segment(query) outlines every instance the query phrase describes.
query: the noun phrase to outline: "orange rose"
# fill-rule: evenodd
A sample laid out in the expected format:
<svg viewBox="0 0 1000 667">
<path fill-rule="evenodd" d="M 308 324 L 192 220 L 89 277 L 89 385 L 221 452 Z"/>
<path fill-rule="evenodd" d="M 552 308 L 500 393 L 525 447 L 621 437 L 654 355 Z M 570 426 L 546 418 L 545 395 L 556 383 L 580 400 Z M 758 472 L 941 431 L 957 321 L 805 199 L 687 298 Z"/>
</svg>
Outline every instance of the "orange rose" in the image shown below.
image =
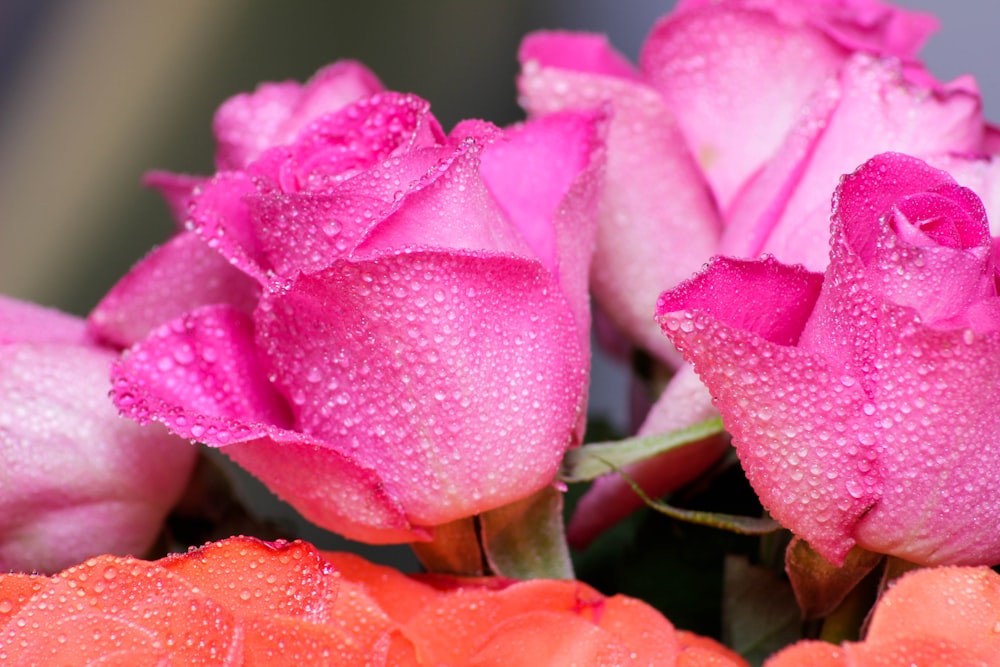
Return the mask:
<svg viewBox="0 0 1000 667">
<path fill-rule="evenodd" d="M 322 553 L 304 542 L 270 544 L 239 536 L 154 562 L 108 556 L 96 557 L 52 577 L 15 574 L 0 575 L 0 663 L 7 665 L 270 665 L 470 665 L 637 665 L 747 667 L 739 657 L 711 640 L 676 630 L 662 615 L 641 601 L 621 596 L 606 597 L 581 582 L 539 580 L 523 582 L 491 578 L 410 577 L 388 567 L 375 565 L 349 553 Z"/>
<path fill-rule="evenodd" d="M 784 650 L 765 663 L 765 667 L 874 667 L 882 665 L 917 665 L 921 667 L 1000 666 L 1000 575 L 987 568 L 944 567 L 914 571 L 900 579 L 880 600 L 873 613 L 865 641 L 838 646 L 818 641 L 801 642 Z"/>
</svg>

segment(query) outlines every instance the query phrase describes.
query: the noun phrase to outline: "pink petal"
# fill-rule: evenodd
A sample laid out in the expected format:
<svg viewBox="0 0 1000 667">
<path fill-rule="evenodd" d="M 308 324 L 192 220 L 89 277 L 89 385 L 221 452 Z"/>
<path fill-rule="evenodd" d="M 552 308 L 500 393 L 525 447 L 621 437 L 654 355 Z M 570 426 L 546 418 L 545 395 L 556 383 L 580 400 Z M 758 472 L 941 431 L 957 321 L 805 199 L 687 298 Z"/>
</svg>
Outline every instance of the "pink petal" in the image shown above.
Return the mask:
<svg viewBox="0 0 1000 667">
<path fill-rule="evenodd" d="M 200 306 L 212 304 L 228 304 L 249 314 L 255 306 L 260 291 L 256 281 L 232 266 L 226 259 L 193 233 L 185 232 L 176 236 L 165 244 L 153 250 L 130 270 L 105 296 L 89 316 L 88 323 L 92 331 L 103 341 L 115 346 L 127 347 L 145 337 L 154 328 Z"/>
<path fill-rule="evenodd" d="M 817 240 L 827 238 L 829 215 L 829 193 L 833 192 L 841 175 L 852 171 L 872 155 L 889 150 L 917 155 L 976 150 L 983 134 L 980 99 L 962 87 L 944 87 L 938 90 L 929 90 L 909 84 L 897 65 L 855 55 L 847 64 L 841 76 L 841 99 L 820 137 L 807 156 L 808 166 L 804 168 L 795 154 L 781 156 L 766 169 L 797 174 L 794 189 L 776 217 L 754 220 L 734 202 L 733 227 L 763 225 L 772 229 L 763 247 L 748 249 L 747 255 L 763 252 L 772 253 L 786 263 L 802 263 L 815 271 L 827 265 L 828 245 Z M 722 252 L 731 252 L 727 238 L 722 245 Z"/>
<path fill-rule="evenodd" d="M 721 207 L 726 208 L 742 184 L 778 149 L 787 131 L 798 118 L 803 106 L 827 77 L 834 76 L 846 53 L 819 31 L 804 25 L 788 25 L 766 12 L 712 6 L 701 11 L 673 14 L 658 22 L 645 42 L 640 59 L 642 70 L 650 84 L 662 94 L 667 106 L 673 111 L 694 155 L 706 174 Z"/>
<path fill-rule="evenodd" d="M 596 76 L 617 78 L 638 81 L 639 75 L 634 66 L 622 55 L 613 48 L 605 35 L 553 31 L 539 31 L 527 35 L 520 45 L 518 57 L 525 69 L 550 68 L 592 74 Z"/>
<path fill-rule="evenodd" d="M 489 189 L 516 228 L 521 232 L 536 256 L 557 277 L 571 305 L 583 346 L 589 345 L 590 309 L 587 283 L 596 234 L 596 210 L 604 161 L 600 120 L 591 115 L 566 112 L 552 115 L 505 131 L 504 139 L 488 147 L 483 156 L 480 171 Z"/>
<path fill-rule="evenodd" d="M 659 292 L 689 276 L 714 250 L 721 225 L 710 194 L 669 111 L 654 90 L 629 80 L 547 67 L 531 60 L 524 62 L 519 84 L 523 102 L 533 118 L 565 109 L 612 109 L 607 141 L 607 163 L 603 195 L 600 202 L 596 249 L 592 265 L 591 282 L 595 297 L 615 325 L 662 358 L 676 361 L 676 354 L 662 336 L 651 318 Z"/>
<path fill-rule="evenodd" d="M 253 93 L 236 95 L 218 109 L 212 127 L 218 143 L 216 162 L 219 170 L 242 169 L 269 147 L 289 143 L 304 126 L 317 117 L 337 110 L 352 102 L 383 90 L 378 78 L 361 64 L 351 61 L 340 61 L 319 71 L 304 86 L 294 82 L 264 83 Z"/>
<path fill-rule="evenodd" d="M 185 486 L 197 450 L 157 426 L 142 427 L 118 415 L 107 394 L 110 387 L 108 373 L 114 352 L 84 345 L 47 342 L 0 345 L 0 457 L 4 462 L 4 483 L 0 487 L 0 569 L 56 571 L 100 553 L 141 553 L 152 544 L 165 517 Z"/>
<path fill-rule="evenodd" d="M 353 263 L 339 263 L 324 272 L 301 277 L 286 294 L 267 296 L 258 315 L 260 344 L 282 392 L 291 399 L 298 430 L 340 445 L 362 465 L 378 471 L 390 496 L 398 498 L 415 525 L 436 525 L 520 499 L 550 482 L 565 450 L 577 441 L 574 432 L 583 415 L 588 360 L 560 289 L 537 261 L 467 252 L 412 251 Z"/>
<path fill-rule="evenodd" d="M 194 193 L 190 209 L 190 225 L 194 233 L 235 267 L 255 279 L 262 285 L 267 285 L 271 280 L 270 267 L 260 243 L 247 201 L 256 191 L 250 176 L 244 172 L 219 172 Z"/>
<path fill-rule="evenodd" d="M 244 314 L 222 305 L 200 309 L 156 330 L 151 336 L 134 347 L 114 367 L 114 401 L 123 412 L 139 422 L 160 421 L 176 434 L 221 448 L 312 521 L 352 538 L 378 543 L 408 541 L 427 536 L 425 531 L 411 529 L 401 506 L 385 492 L 381 477 L 322 439 L 294 430 L 287 406 L 266 377 L 252 339 L 252 325 Z"/>
<path fill-rule="evenodd" d="M 840 563 L 854 543 L 853 525 L 876 503 L 879 495 L 879 470 L 875 464 L 878 449 L 871 437 L 872 424 L 862 408 L 867 399 L 855 379 L 822 355 L 793 347 L 817 296 L 822 277 L 795 267 L 785 267 L 770 259 L 751 263 L 717 257 L 706 271 L 661 298 L 657 314 L 666 334 L 691 363 L 712 393 L 750 481 L 764 505 L 776 519 L 792 529 L 832 562 Z"/>
<path fill-rule="evenodd" d="M 982 211 L 946 175 L 907 155 L 878 155 L 842 181 L 835 210 L 833 252 L 824 290 L 799 345 L 835 357 L 867 393 L 863 411 L 872 418 L 867 439 L 878 443 L 882 484 L 881 499 L 863 519 L 855 535 L 862 546 L 921 563 L 991 564 L 1000 556 L 1000 541 L 980 527 L 1000 504 L 1000 496 L 994 492 L 1000 471 L 990 464 L 987 452 L 1000 433 L 1000 418 L 996 414 L 993 388 L 1000 386 L 998 321 L 988 329 L 948 328 L 924 318 L 919 310 L 927 304 L 899 305 L 892 300 L 905 293 L 900 286 L 882 279 L 881 275 L 899 276 L 949 289 L 948 280 L 958 280 L 953 259 L 937 267 L 943 274 L 920 277 L 921 263 L 934 264 L 939 259 L 924 249 L 915 263 L 912 248 L 884 254 L 887 238 L 879 238 L 873 218 L 890 223 L 881 213 L 911 192 L 944 191 L 981 216 Z M 982 301 L 996 303 L 996 285 L 990 278 L 988 291 Z M 955 250 L 940 246 L 937 255 Z"/>
<path fill-rule="evenodd" d="M 483 144 L 471 138 L 462 142 L 449 157 L 423 179 L 419 186 L 412 189 L 396 211 L 376 224 L 355 251 L 357 257 L 369 257 L 383 253 L 422 248 L 437 248 L 505 253 L 525 257 L 533 257 L 532 251 L 518 230 L 512 226 L 480 176 L 479 167 Z"/>
<path fill-rule="evenodd" d="M 876 407 L 877 431 L 881 443 L 882 499 L 861 521 L 856 532 L 859 545 L 923 564 L 988 564 L 1000 561 L 1000 536 L 990 528 L 1000 509 L 1000 466 L 995 465 L 995 444 L 1000 436 L 996 388 L 1000 386 L 1000 333 L 995 329 L 987 334 L 973 334 L 971 330 L 936 331 L 919 325 L 899 312 L 880 321 L 878 347 L 872 351 L 882 368 L 874 373 L 875 391 L 869 402 Z"/>
<path fill-rule="evenodd" d="M 49 343 L 84 343 L 87 339 L 86 325 L 82 319 L 48 308 L 0 295 L 0 344 L 24 342 Z"/>
</svg>

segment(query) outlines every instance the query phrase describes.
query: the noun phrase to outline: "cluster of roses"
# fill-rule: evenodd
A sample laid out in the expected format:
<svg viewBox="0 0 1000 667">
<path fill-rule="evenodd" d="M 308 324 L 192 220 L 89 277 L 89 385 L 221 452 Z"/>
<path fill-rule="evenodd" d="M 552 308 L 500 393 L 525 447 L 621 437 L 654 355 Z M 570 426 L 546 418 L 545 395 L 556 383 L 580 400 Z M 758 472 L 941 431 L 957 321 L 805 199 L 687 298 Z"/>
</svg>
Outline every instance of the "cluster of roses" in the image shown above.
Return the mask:
<svg viewBox="0 0 1000 667">
<path fill-rule="evenodd" d="M 598 36 L 540 32 L 524 40 L 519 89 L 530 120 L 509 129 L 467 120 L 445 133 L 420 97 L 388 91 L 358 63 L 337 62 L 304 84 L 268 84 L 227 101 L 216 114 L 217 172 L 209 177 L 151 174 L 181 224 L 177 234 L 138 263 L 83 321 L 11 299 L 0 300 L 0 446 L 6 466 L 0 496 L 0 569 L 55 572 L 99 553 L 143 553 L 185 485 L 195 454 L 187 439 L 218 448 L 317 524 L 369 544 L 428 541 L 439 526 L 513 503 L 551 485 L 566 451 L 582 442 L 589 372 L 590 293 L 615 338 L 650 354 L 675 373 L 638 433 L 670 432 L 721 413 L 748 478 L 770 514 L 837 566 L 854 546 L 924 565 L 1000 564 L 1000 466 L 993 450 L 1000 435 L 1000 303 L 997 132 L 985 123 L 973 80 L 938 83 L 915 58 L 934 20 L 870 0 L 686 0 L 652 29 L 636 68 Z M 276 664 L 277 654 L 308 664 L 744 664 L 715 643 L 680 632 L 640 601 L 603 597 L 581 583 L 412 578 L 344 556 L 234 539 L 154 563 L 102 556 L 52 577 L 13 574 L 0 579 L 0 656 L 12 664 L 52 664 L 65 645 L 133 664 Z M 864 644 L 799 644 L 772 659 L 772 665 L 867 664 L 897 656 L 947 656 L 952 664 L 996 664 L 1000 586 L 988 569 L 943 568 L 909 575 L 881 600 Z M 627 473 L 653 494 L 663 493 L 699 475 L 729 445 L 714 437 L 628 467 Z M 622 477 L 611 474 L 587 491 L 568 530 L 583 543 L 636 507 L 639 501 Z"/>
</svg>

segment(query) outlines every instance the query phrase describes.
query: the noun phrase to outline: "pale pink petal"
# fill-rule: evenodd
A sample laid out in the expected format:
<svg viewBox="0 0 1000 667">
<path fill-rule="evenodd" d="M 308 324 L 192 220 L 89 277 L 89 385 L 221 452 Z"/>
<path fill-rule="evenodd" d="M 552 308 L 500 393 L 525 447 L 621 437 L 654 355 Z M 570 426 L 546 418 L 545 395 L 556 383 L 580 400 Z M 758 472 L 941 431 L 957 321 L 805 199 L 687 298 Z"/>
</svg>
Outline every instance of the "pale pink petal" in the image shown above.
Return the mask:
<svg viewBox="0 0 1000 667">
<path fill-rule="evenodd" d="M 289 143 L 308 122 L 320 116 L 337 110 L 352 102 L 383 90 L 378 78 L 361 64 L 351 61 L 340 61 L 319 71 L 304 86 L 294 82 L 264 83 L 253 93 L 240 94 L 231 98 L 218 109 L 212 126 L 218 143 L 216 161 L 218 170 L 242 169 L 269 147 Z"/>
<path fill-rule="evenodd" d="M 800 174 L 790 196 L 774 218 L 737 222 L 750 213 L 735 204 L 732 210 L 735 225 L 762 225 L 771 230 L 763 246 L 748 249 L 747 256 L 763 252 L 772 253 L 786 263 L 801 263 L 816 271 L 826 266 L 829 248 L 825 241 L 829 224 L 830 196 L 842 175 L 851 172 L 872 155 L 890 150 L 915 155 L 977 150 L 982 140 L 981 99 L 963 87 L 946 86 L 934 91 L 908 83 L 897 64 L 854 55 L 848 62 L 840 78 L 841 98 L 837 108 L 827 120 L 822 134 L 808 155 L 809 165 L 804 168 L 796 154 L 784 155 L 766 169 Z M 722 243 L 722 252 L 730 252 L 728 239 Z"/>
<path fill-rule="evenodd" d="M 52 343 L 83 343 L 87 341 L 86 323 L 81 319 L 64 313 L 60 311 L 0 295 L 0 344 L 21 342 Z"/>
<path fill-rule="evenodd" d="M 259 343 L 279 387 L 292 402 L 297 430 L 340 445 L 361 465 L 378 470 L 389 495 L 400 500 L 414 525 L 436 525 L 517 500 L 550 482 L 566 448 L 576 443 L 572 429 L 583 417 L 587 361 L 561 290 L 537 261 L 475 253 L 415 251 L 349 263 L 337 263 L 326 271 L 301 277 L 287 293 L 267 296 L 258 313 Z"/>
<path fill-rule="evenodd" d="M 607 140 L 607 164 L 591 278 L 594 295 L 614 324 L 661 358 L 676 363 L 678 358 L 651 318 L 659 292 L 681 281 L 699 267 L 715 248 L 721 224 L 709 190 L 670 113 L 657 93 L 648 87 L 630 80 L 549 67 L 534 60 L 525 60 L 519 83 L 522 101 L 533 118 L 565 109 L 610 109 L 611 119 Z"/>
<path fill-rule="evenodd" d="M 141 553 L 153 543 L 165 516 L 185 486 L 197 450 L 157 425 L 143 427 L 119 416 L 109 397 L 109 366 L 116 355 L 111 351 L 80 345 L 47 342 L 0 345 L 0 458 L 4 460 L 0 495 L 0 569 L 37 569 L 51 573 L 100 553 Z"/>
<path fill-rule="evenodd" d="M 726 208 L 742 184 L 778 149 L 787 131 L 796 122 L 802 108 L 826 78 L 835 75 L 847 52 L 821 32 L 806 25 L 787 25 L 768 12 L 722 7 L 671 15 L 658 22 L 645 42 L 640 60 L 642 70 L 649 83 L 662 94 L 667 106 L 673 111 L 691 149 L 708 178 L 722 208 Z"/>
<path fill-rule="evenodd" d="M 626 467 L 623 471 L 651 497 L 658 498 L 693 480 L 719 459 L 729 446 L 721 436 L 713 436 L 703 441 Z M 597 479 L 579 501 L 567 531 L 568 538 L 574 546 L 581 547 L 587 545 L 597 536 L 645 504 L 621 475 L 613 473 Z M 719 412 L 713 407 L 711 395 L 689 365 L 684 365 L 672 379 L 649 413 L 636 435 L 642 436 L 671 432 L 717 416 Z"/>
<path fill-rule="evenodd" d="M 154 328 L 200 306 L 212 304 L 229 304 L 247 313 L 252 312 L 260 291 L 257 282 L 231 265 L 226 259 L 193 233 L 184 232 L 152 251 L 118 281 L 89 315 L 88 324 L 97 337 L 114 346 L 127 347 L 142 339 Z"/>
<path fill-rule="evenodd" d="M 506 130 L 503 139 L 489 146 L 483 156 L 480 171 L 489 189 L 511 222 L 522 234 L 535 254 L 558 279 L 571 305 L 583 346 L 589 345 L 590 325 L 588 282 L 590 262 L 594 249 L 597 222 L 596 211 L 604 163 L 601 126 L 593 114 L 559 113 Z"/>
<path fill-rule="evenodd" d="M 929 164 L 948 173 L 957 183 L 972 190 L 981 199 L 986 210 L 992 236 L 996 237 L 1000 236 L 1000 162 L 995 155 L 985 155 L 945 153 L 943 154 L 920 156 Z"/>
<path fill-rule="evenodd" d="M 872 438 L 871 417 L 861 409 L 868 400 L 855 379 L 822 355 L 794 347 L 818 294 L 822 276 L 782 265 L 770 259 L 747 263 L 718 257 L 704 273 L 661 297 L 657 316 L 665 330 L 711 391 L 752 486 L 773 517 L 789 527 L 832 562 L 840 563 L 854 543 L 853 525 L 878 501 L 879 493 L 878 447 Z"/>
<path fill-rule="evenodd" d="M 820 29 L 828 36 L 851 50 L 869 51 L 878 54 L 896 56 L 905 59 L 914 58 L 928 38 L 938 27 L 938 20 L 933 14 L 912 11 L 876 0 L 813 0 L 809 3 L 798 0 L 680 0 L 674 12 L 691 11 L 719 5 L 735 8 L 754 9 L 771 12 L 790 25 L 806 23 Z"/>
<path fill-rule="evenodd" d="M 160 421 L 176 434 L 219 447 L 314 522 L 352 538 L 375 542 L 400 542 L 425 537 L 425 531 L 411 529 L 403 510 L 385 491 L 381 477 L 322 439 L 294 430 L 288 406 L 269 381 L 258 358 L 249 319 L 244 314 L 224 306 L 203 308 L 160 328 L 114 365 L 114 401 L 123 412 L 139 422 Z"/>
</svg>

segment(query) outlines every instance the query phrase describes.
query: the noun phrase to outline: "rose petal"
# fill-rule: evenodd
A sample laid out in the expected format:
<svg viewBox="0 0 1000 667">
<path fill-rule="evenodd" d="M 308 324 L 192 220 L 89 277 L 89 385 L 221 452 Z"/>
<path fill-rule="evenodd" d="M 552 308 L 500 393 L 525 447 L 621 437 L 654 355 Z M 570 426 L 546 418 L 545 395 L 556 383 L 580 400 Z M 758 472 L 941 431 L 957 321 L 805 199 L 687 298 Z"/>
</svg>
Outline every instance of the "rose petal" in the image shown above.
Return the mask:
<svg viewBox="0 0 1000 667">
<path fill-rule="evenodd" d="M 85 322 L 79 318 L 60 311 L 0 295 L 0 344 L 25 342 L 44 343 L 84 343 L 88 340 Z"/>
<path fill-rule="evenodd" d="M 522 51 L 523 68 L 519 83 L 522 100 L 532 117 L 548 114 L 564 109 L 600 109 L 610 104 L 611 116 L 607 139 L 607 166 L 599 212 L 599 223 L 591 276 L 594 296 L 617 326 L 665 360 L 677 363 L 677 355 L 650 319 L 659 292 L 689 276 L 714 250 L 721 225 L 713 200 L 670 111 L 655 90 L 633 80 L 605 74 L 562 69 L 557 59 L 553 64 L 535 59 L 549 51 L 536 49 L 536 42 L 527 41 Z M 686 239 L 683 245 L 676 243 L 677 238 Z"/>
<path fill-rule="evenodd" d="M 182 233 L 152 251 L 131 269 L 102 299 L 88 317 L 88 326 L 101 340 L 115 346 L 128 347 L 146 336 L 156 327 L 198 307 L 213 304 L 228 304 L 247 313 L 251 313 L 259 295 L 259 287 L 254 280 L 234 267 L 220 254 L 205 244 L 201 238 L 191 233 Z"/>
<path fill-rule="evenodd" d="M 975 150 L 982 139 L 982 121 L 979 97 L 954 84 L 931 91 L 908 82 L 898 65 L 856 54 L 849 59 L 840 77 L 841 98 L 834 112 L 826 119 L 824 129 L 816 138 L 807 156 L 796 150 L 781 154 L 767 169 L 787 174 L 786 199 L 780 208 L 756 212 L 736 202 L 731 210 L 733 228 L 721 245 L 721 253 L 738 252 L 750 257 L 765 251 L 788 263 L 801 263 L 813 270 L 821 270 L 828 262 L 828 246 L 816 239 L 826 239 L 829 226 L 829 195 L 834 191 L 841 175 L 852 171 L 874 154 L 889 150 L 917 155 L 938 153 L 948 150 Z M 749 227 L 758 227 L 757 238 L 765 241 L 761 246 L 738 248 L 732 246 L 729 236 Z M 810 117 L 803 121 L 807 133 L 818 118 Z M 755 186 L 768 189 L 772 176 Z"/>
<path fill-rule="evenodd" d="M 300 278 L 286 294 L 267 296 L 258 314 L 260 344 L 283 392 L 291 398 L 298 430 L 340 444 L 362 465 L 378 470 L 391 497 L 399 498 L 413 522 L 424 526 L 442 523 L 522 498 L 525 492 L 548 483 L 573 436 L 565 427 L 581 418 L 586 364 L 573 323 L 558 288 L 537 262 L 497 256 L 434 252 L 414 252 L 382 256 L 368 262 L 340 263 L 323 272 Z"/>
<path fill-rule="evenodd" d="M 853 525 L 879 498 L 879 470 L 874 464 L 877 454 L 869 416 L 861 409 L 867 399 L 855 379 L 821 354 L 792 347 L 816 299 L 822 277 L 797 267 L 785 267 L 770 259 L 751 263 L 717 257 L 705 272 L 662 297 L 657 311 L 665 332 L 692 364 L 712 393 L 750 481 L 764 505 L 776 519 L 806 539 L 810 545 L 834 563 L 841 562 L 853 543 Z"/>
<path fill-rule="evenodd" d="M 519 229 L 534 253 L 559 281 L 571 305 L 583 346 L 589 345 L 590 316 L 587 284 L 596 231 L 596 216 L 591 215 L 597 204 L 603 160 L 598 119 L 589 114 L 559 113 L 505 131 L 503 140 L 489 146 L 483 156 L 480 171 L 489 189 L 515 227 Z"/>
<path fill-rule="evenodd" d="M 143 427 L 120 417 L 107 397 L 109 367 L 115 356 L 111 351 L 79 345 L 22 343 L 0 347 L 0 457 L 4 462 L 3 483 L 0 487 L 0 570 L 20 569 L 53 572 L 98 553 L 142 553 L 154 541 L 164 517 L 182 492 L 197 452 L 158 426 Z"/>
<path fill-rule="evenodd" d="M 818 31 L 804 25 L 787 25 L 768 12 L 715 6 L 696 12 L 673 13 L 656 24 L 644 44 L 639 62 L 648 81 L 662 94 L 667 106 L 676 114 L 677 121 L 710 182 L 721 207 L 725 209 L 741 185 L 775 152 L 805 103 L 824 80 L 835 74 L 844 59 L 844 50 Z"/>
<path fill-rule="evenodd" d="M 307 518 L 350 537 L 374 542 L 407 541 L 427 536 L 423 531 L 412 532 L 403 510 L 385 491 L 383 481 L 374 471 L 357 463 L 351 455 L 335 448 L 333 443 L 293 430 L 288 406 L 270 383 L 258 359 L 251 325 L 244 314 L 227 307 L 205 307 L 158 329 L 114 366 L 114 400 L 120 409 L 137 421 L 159 420 L 178 435 L 224 448 L 225 453 L 264 481 L 274 492 L 291 503 Z"/>
<path fill-rule="evenodd" d="M 268 147 L 289 143 L 306 124 L 318 116 L 335 111 L 352 102 L 382 90 L 382 85 L 375 75 L 362 65 L 352 61 L 340 61 L 319 71 L 304 86 L 294 82 L 270 83 L 263 84 L 253 93 L 234 96 L 219 108 L 212 124 L 218 145 L 216 160 L 218 170 L 242 169 Z"/>
</svg>

